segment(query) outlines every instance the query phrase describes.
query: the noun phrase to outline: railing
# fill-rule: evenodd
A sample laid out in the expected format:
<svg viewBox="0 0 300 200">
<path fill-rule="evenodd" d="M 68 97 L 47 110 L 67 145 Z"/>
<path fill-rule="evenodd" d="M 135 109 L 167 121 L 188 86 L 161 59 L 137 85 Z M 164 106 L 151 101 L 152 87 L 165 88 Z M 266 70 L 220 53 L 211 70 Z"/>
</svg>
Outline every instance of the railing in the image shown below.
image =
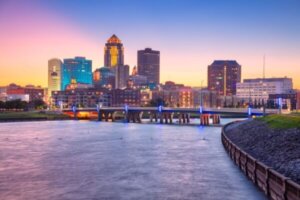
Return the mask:
<svg viewBox="0 0 300 200">
<path fill-rule="evenodd" d="M 300 200 L 300 185 L 296 183 L 288 178 L 280 174 L 273 169 L 265 165 L 254 158 L 242 150 L 229 139 L 225 134 L 225 128 L 232 123 L 230 123 L 223 127 L 221 136 L 223 145 L 225 149 L 229 154 L 231 158 L 240 169 L 244 172 L 246 176 L 264 192 L 270 199 L 275 200 Z"/>
<path fill-rule="evenodd" d="M 245 115 L 245 116 L 249 115 L 249 111 L 248 108 L 203 108 L 202 110 L 201 108 L 201 113 L 206 114 L 228 114 Z M 162 107 L 162 112 L 177 112 L 196 113 L 200 113 L 200 108 L 178 108 L 166 107 Z M 130 111 L 145 111 L 149 112 L 158 111 L 158 107 L 128 107 L 126 108 Z M 104 111 L 124 111 L 126 107 L 100 107 L 102 108 L 97 108 Z M 262 115 L 264 114 L 263 110 L 259 109 L 251 109 L 251 113 L 250 115 Z M 78 112 L 83 111 L 97 111 L 96 107 L 92 108 L 76 108 L 77 113 Z M 278 112 L 278 110 L 271 109 L 267 109 L 269 110 L 266 110 L 266 114 L 273 114 Z M 66 109 L 61 110 L 65 112 L 66 112 L 74 110 L 72 108 L 68 108 Z"/>
</svg>

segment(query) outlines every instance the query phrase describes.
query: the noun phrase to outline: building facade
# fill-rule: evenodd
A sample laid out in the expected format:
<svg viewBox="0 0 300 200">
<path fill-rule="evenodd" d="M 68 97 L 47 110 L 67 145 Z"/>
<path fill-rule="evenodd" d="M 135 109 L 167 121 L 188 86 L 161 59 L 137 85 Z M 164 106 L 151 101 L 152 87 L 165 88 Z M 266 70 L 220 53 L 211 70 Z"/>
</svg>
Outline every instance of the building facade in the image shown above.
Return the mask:
<svg viewBox="0 0 300 200">
<path fill-rule="evenodd" d="M 60 107 L 60 103 L 61 104 L 66 108 L 70 108 L 74 105 L 78 106 L 79 107 L 95 107 L 100 104 L 107 107 L 112 105 L 111 104 L 112 100 L 110 91 L 105 89 L 95 89 L 92 88 L 88 89 L 80 89 L 61 91 L 53 91 L 52 94 L 52 106 L 55 107 Z"/>
<path fill-rule="evenodd" d="M 179 89 L 179 107 L 186 108 L 190 108 L 194 107 L 194 96 L 193 96 L 194 94 L 192 88 L 188 87 L 184 87 L 184 88 Z"/>
<path fill-rule="evenodd" d="M 61 77 L 62 61 L 59 59 L 55 58 L 48 60 L 48 95 L 47 93 L 48 98 L 47 98 L 48 100 L 51 96 L 51 92 L 54 91 L 60 91 L 61 89 Z"/>
<path fill-rule="evenodd" d="M 140 90 L 140 105 L 143 106 L 150 106 L 150 103 L 152 99 L 152 91 L 148 88 L 144 88 Z"/>
<path fill-rule="evenodd" d="M 129 66 L 127 65 L 119 65 L 114 68 L 115 72 L 115 88 L 118 89 L 123 89 L 127 86 L 127 82 L 129 77 Z"/>
<path fill-rule="evenodd" d="M 44 89 L 40 87 L 36 87 L 32 85 L 28 85 L 24 87 L 14 85 L 13 87 L 8 86 L 7 91 L 7 98 L 8 100 L 17 99 L 19 96 L 22 100 L 24 99 L 28 102 L 36 100 L 45 100 L 44 97 Z"/>
<path fill-rule="evenodd" d="M 124 105 L 133 106 L 140 106 L 141 104 L 141 97 L 140 90 L 131 88 L 126 88 L 124 89 L 118 89 L 112 90 L 112 106 L 119 106 L 123 107 Z"/>
<path fill-rule="evenodd" d="M 137 57 L 138 64 L 137 69 L 137 73 L 140 75 L 146 76 L 147 78 L 148 83 L 160 84 L 160 52 L 158 51 L 152 50 L 151 48 L 147 48 L 144 50 L 139 50 L 137 54 L 138 59 Z"/>
<path fill-rule="evenodd" d="M 138 75 L 133 75 L 129 76 L 128 80 L 131 81 L 132 81 L 133 85 L 133 86 L 137 87 L 146 85 L 147 83 L 147 77 L 145 76 L 140 75 L 136 74 Z"/>
<path fill-rule="evenodd" d="M 93 73 L 93 83 L 95 87 L 101 87 L 111 89 L 115 88 L 115 74 L 114 69 L 113 69 L 109 67 L 103 67 L 96 69 Z"/>
<path fill-rule="evenodd" d="M 237 98 L 242 100 L 245 102 L 257 102 L 262 103 L 262 102 L 266 103 L 269 98 L 270 93 L 271 94 L 288 94 L 293 88 L 293 82 L 291 78 L 287 78 L 286 77 L 282 78 L 269 78 L 261 79 L 263 78 L 253 79 L 244 79 L 243 83 L 237 83 L 237 95 L 236 93 Z"/>
<path fill-rule="evenodd" d="M 269 97 L 267 104 L 267 107 L 272 108 L 278 108 L 279 106 L 279 99 L 281 99 L 282 109 L 296 110 L 297 108 L 297 95 L 296 91 L 290 91 L 289 93 L 281 94 L 270 94 Z"/>
<path fill-rule="evenodd" d="M 235 95 L 236 93 L 236 84 L 241 82 L 241 65 L 240 65 L 234 60 L 217 60 L 212 63 L 212 64 L 208 66 L 208 89 L 211 91 L 215 91 L 219 95 L 226 96 Z"/>
<path fill-rule="evenodd" d="M 105 43 L 104 54 L 104 66 L 109 67 L 113 67 L 120 66 L 124 65 L 124 49 L 123 45 L 121 41 L 116 35 L 112 35 L 107 41 L 106 45 Z"/>
<path fill-rule="evenodd" d="M 5 86 L 1 86 L 0 89 L 0 101 L 5 102 L 7 98 L 7 87 Z"/>
<path fill-rule="evenodd" d="M 85 57 L 76 57 L 74 58 L 68 59 L 64 59 L 62 66 L 61 86 L 61 90 L 65 90 L 67 86 L 68 85 L 75 82 L 77 83 L 86 84 L 91 84 L 93 83 L 92 78 L 92 61 L 90 60 L 85 59 Z"/>
<path fill-rule="evenodd" d="M 194 94 L 194 105 L 195 107 L 199 107 L 201 106 L 207 108 L 213 108 L 217 107 L 217 103 L 218 97 L 216 92 L 208 90 L 209 89 L 201 89 L 193 90 Z"/>
<path fill-rule="evenodd" d="M 296 109 L 299 110 L 300 110 L 300 93 L 299 89 L 296 93 Z"/>
</svg>

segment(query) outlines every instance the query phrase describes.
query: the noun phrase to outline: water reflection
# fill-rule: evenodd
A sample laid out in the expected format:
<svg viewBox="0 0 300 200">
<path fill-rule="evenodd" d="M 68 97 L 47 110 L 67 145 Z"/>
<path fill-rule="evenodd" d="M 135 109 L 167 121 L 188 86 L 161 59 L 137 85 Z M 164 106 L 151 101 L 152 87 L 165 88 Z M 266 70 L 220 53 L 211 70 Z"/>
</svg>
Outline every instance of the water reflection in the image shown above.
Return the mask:
<svg viewBox="0 0 300 200">
<path fill-rule="evenodd" d="M 162 125 L 134 124 L 79 121 L 56 121 L 58 122 L 0 123 L 0 199 L 169 199 L 261 199 L 265 198 L 244 176 L 228 157 L 225 152 L 220 141 L 220 128 L 189 127 Z"/>
</svg>

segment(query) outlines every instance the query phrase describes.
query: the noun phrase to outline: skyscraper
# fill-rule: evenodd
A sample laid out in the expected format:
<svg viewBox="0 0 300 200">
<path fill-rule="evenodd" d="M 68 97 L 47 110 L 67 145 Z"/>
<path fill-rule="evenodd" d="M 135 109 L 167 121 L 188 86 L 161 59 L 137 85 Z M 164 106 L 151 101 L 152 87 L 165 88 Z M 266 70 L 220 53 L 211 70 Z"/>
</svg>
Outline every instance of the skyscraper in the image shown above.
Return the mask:
<svg viewBox="0 0 300 200">
<path fill-rule="evenodd" d="M 212 64 L 208 66 L 208 89 L 212 91 L 216 91 L 218 95 L 228 96 L 237 94 L 236 93 L 236 84 L 241 82 L 241 65 L 240 65 L 234 60 L 215 60 Z"/>
<path fill-rule="evenodd" d="M 77 57 L 69 59 L 64 59 L 64 61 L 62 67 L 62 72 L 61 90 L 65 90 L 67 86 L 68 85 L 72 82 L 73 84 L 74 82 L 84 84 L 92 84 L 92 61 L 90 60 L 86 60 L 85 57 Z"/>
<path fill-rule="evenodd" d="M 52 90 L 53 91 L 57 91 L 61 90 L 61 75 L 62 61 L 59 59 L 55 58 L 48 60 L 48 98 L 50 98 Z"/>
<path fill-rule="evenodd" d="M 138 74 L 142 75 L 147 77 L 148 83 L 152 83 L 159 84 L 160 82 L 160 53 L 159 51 L 155 51 L 150 48 L 146 48 L 145 50 L 139 50 L 137 56 L 138 56 L 137 61 L 138 59 Z"/>
<path fill-rule="evenodd" d="M 120 65 L 124 65 L 124 49 L 120 39 L 115 35 L 112 35 L 108 40 L 106 44 L 105 43 L 104 54 L 104 66 L 109 67 L 115 67 Z"/>
<path fill-rule="evenodd" d="M 129 77 L 129 66 L 127 65 L 120 65 L 115 67 L 115 78 L 116 76 L 115 81 L 116 81 L 115 85 L 115 88 L 120 89 L 125 88 L 127 86 L 127 82 Z"/>
</svg>

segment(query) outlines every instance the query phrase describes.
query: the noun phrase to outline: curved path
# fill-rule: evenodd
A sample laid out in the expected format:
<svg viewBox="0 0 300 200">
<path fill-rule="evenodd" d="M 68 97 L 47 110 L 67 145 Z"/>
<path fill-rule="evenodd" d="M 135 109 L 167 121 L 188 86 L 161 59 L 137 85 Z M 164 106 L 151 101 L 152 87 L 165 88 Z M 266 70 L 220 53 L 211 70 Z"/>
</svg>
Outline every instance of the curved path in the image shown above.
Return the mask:
<svg viewBox="0 0 300 200">
<path fill-rule="evenodd" d="M 238 199 L 257 200 L 266 198 L 242 173 L 229 158 L 222 145 L 220 137 L 221 128 L 191 127 L 163 125 L 111 123 L 104 123 L 84 121 L 54 121 L 46 122 L 0 123 L 0 199 L 109 199 L 204 199 L 208 200 L 225 199 L 234 200 Z"/>
</svg>

